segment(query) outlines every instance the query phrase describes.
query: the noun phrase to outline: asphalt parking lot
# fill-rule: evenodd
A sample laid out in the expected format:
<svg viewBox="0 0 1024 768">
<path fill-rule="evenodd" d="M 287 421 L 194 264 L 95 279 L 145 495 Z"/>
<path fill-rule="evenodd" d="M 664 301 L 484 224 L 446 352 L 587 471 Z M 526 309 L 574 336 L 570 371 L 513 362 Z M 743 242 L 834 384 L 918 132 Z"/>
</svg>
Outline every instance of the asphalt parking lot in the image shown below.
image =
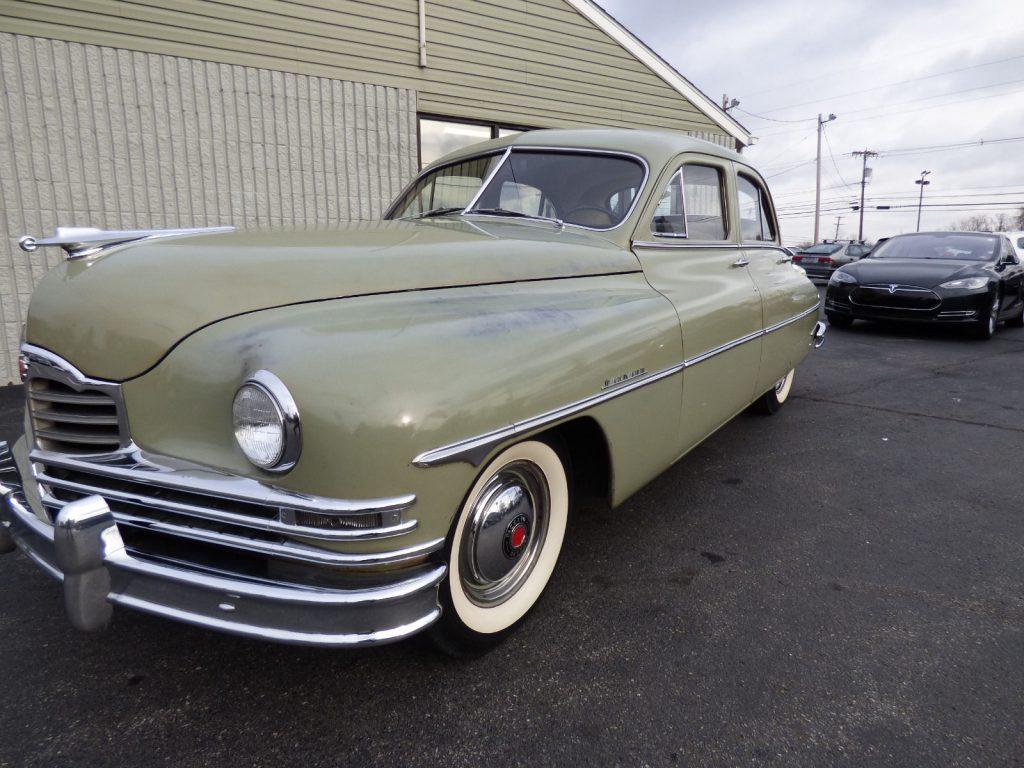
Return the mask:
<svg viewBox="0 0 1024 768">
<path fill-rule="evenodd" d="M 857 326 L 830 332 L 825 345 L 798 370 L 791 402 L 775 417 L 740 416 L 615 512 L 577 517 L 550 589 L 521 632 L 486 657 L 468 661 L 446 660 L 418 642 L 351 652 L 300 649 L 231 638 L 123 611 L 103 635 L 78 635 L 64 620 L 57 587 L 20 554 L 0 557 L 0 681 L 0 766 L 188 766 L 352 765 L 441 766 L 567 765 L 1000 766 L 1024 763 L 1024 330 L 1002 329 L 990 343 L 940 331 Z M 20 392 L 0 391 L 0 437 L 13 437 L 20 419 Z"/>
</svg>

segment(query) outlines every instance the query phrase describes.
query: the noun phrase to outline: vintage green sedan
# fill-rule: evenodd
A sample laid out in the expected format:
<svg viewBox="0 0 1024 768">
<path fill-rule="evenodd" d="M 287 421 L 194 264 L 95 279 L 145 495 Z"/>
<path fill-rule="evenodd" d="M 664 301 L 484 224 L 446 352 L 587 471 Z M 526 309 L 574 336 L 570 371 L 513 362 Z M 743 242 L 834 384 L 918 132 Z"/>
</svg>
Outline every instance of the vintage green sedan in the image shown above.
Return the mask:
<svg viewBox="0 0 1024 768">
<path fill-rule="evenodd" d="M 23 438 L 2 450 L 0 551 L 19 548 L 62 585 L 70 622 L 83 630 L 101 629 L 119 605 L 224 632 L 298 644 L 344 646 L 393 641 L 426 629 L 451 653 L 485 648 L 506 636 L 536 603 L 551 577 L 565 540 L 570 510 L 582 502 L 618 505 L 748 406 L 771 414 L 787 401 L 798 364 L 823 338 L 816 290 L 781 247 L 771 198 L 762 176 L 737 153 L 674 133 L 594 129 L 535 131 L 472 146 L 429 167 L 394 201 L 384 222 L 305 231 L 121 231 L 61 229 L 50 239 L 21 238 L 25 250 L 60 244 L 68 257 L 40 283 L 29 308 L 21 361 L 27 401 Z"/>
</svg>

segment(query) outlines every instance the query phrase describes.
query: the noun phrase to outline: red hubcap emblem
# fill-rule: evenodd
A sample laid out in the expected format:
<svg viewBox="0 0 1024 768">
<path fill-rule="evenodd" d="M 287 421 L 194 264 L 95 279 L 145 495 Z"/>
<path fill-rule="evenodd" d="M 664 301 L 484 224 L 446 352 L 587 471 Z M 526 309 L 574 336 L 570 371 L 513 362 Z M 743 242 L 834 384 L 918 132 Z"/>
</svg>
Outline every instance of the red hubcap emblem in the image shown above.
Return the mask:
<svg viewBox="0 0 1024 768">
<path fill-rule="evenodd" d="M 511 532 L 510 541 L 512 548 L 519 549 L 525 542 L 527 534 L 526 527 L 522 524 L 515 526 Z"/>
</svg>

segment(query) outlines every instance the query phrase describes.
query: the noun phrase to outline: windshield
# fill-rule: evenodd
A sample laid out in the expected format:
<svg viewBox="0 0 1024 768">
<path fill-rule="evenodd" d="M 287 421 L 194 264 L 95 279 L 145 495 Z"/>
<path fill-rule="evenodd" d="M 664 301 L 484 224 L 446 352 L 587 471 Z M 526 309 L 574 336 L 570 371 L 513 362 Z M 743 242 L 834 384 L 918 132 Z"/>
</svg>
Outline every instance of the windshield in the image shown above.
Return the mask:
<svg viewBox="0 0 1024 768">
<path fill-rule="evenodd" d="M 843 248 L 842 244 L 818 244 L 802 250 L 799 252 L 804 254 L 829 255 L 837 252 Z"/>
<path fill-rule="evenodd" d="M 895 236 L 878 247 L 869 257 L 877 259 L 941 259 L 975 261 L 990 261 L 996 259 L 999 248 L 999 240 L 997 236 L 982 234 L 936 233 Z"/>
<path fill-rule="evenodd" d="M 621 223 L 631 211 L 645 177 L 645 168 L 639 160 L 615 155 L 515 148 L 502 162 L 503 155 L 493 155 L 471 159 L 438 168 L 426 174 L 392 206 L 387 218 L 399 218 L 456 213 L 467 206 L 479 192 L 479 197 L 467 213 L 498 216 L 557 219 L 565 223 L 595 229 L 609 229 Z M 481 193 L 481 188 L 499 162 L 499 166 Z"/>
</svg>

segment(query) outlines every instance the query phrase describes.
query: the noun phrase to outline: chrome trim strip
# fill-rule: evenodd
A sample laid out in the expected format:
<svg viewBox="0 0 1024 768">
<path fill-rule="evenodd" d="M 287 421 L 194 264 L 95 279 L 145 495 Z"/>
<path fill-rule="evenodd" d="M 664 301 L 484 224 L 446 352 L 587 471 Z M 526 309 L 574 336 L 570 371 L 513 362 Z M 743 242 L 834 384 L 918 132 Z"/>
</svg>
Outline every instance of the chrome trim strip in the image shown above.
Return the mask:
<svg viewBox="0 0 1024 768">
<path fill-rule="evenodd" d="M 176 468 L 168 458 L 166 465 L 159 465 L 144 457 L 140 450 L 130 458 L 138 460 L 134 466 L 123 466 L 75 459 L 63 454 L 35 449 L 30 452 L 30 461 L 103 476 L 224 499 L 274 507 L 278 506 L 308 512 L 330 515 L 352 515 L 400 511 L 410 508 L 417 498 L 412 494 L 387 498 L 356 500 L 339 499 L 302 494 L 267 485 L 251 478 L 229 474 L 210 469 L 188 465 L 181 461 Z"/>
<path fill-rule="evenodd" d="M 441 549 L 445 543 L 443 538 L 435 539 L 421 544 L 385 552 L 360 554 L 342 553 L 292 542 L 282 543 L 260 540 L 234 534 L 225 533 L 141 517 L 118 511 L 110 512 L 118 524 L 171 536 L 223 546 L 229 548 L 292 561 L 324 566 L 357 568 L 397 564 L 422 558 Z M 44 505 L 58 512 L 66 503 L 40 490 L 40 495 Z"/>
<path fill-rule="evenodd" d="M 741 248 L 741 246 L 735 243 L 697 243 L 689 242 L 685 243 L 665 242 L 639 241 L 632 241 L 632 247 L 674 249 L 727 249 L 732 250 Z"/>
<path fill-rule="evenodd" d="M 107 499 L 145 508 L 150 508 L 196 518 L 235 525 L 247 528 L 309 539 L 333 541 L 351 541 L 388 538 L 408 533 L 418 527 L 416 519 L 402 521 L 398 524 L 379 528 L 334 530 L 316 528 L 283 522 L 277 519 L 256 517 L 117 490 L 78 483 L 73 481 L 56 478 L 34 467 L 34 475 L 38 483 L 88 495 L 97 494 Z"/>
<path fill-rule="evenodd" d="M 128 230 L 104 230 L 88 227 L 57 227 L 53 236 L 46 238 L 38 238 L 26 235 L 19 238 L 19 247 L 26 252 L 34 252 L 38 247 L 61 246 L 68 255 L 68 261 L 97 254 L 114 246 L 142 240 L 202 234 L 211 234 L 235 231 L 235 226 L 219 226 L 217 227 L 168 229 Z"/>
<path fill-rule="evenodd" d="M 493 431 L 421 453 L 412 460 L 412 465 L 420 467 L 431 467 L 455 461 L 465 461 L 478 467 L 495 446 L 509 438 L 529 432 L 563 419 L 680 372 L 685 368 L 694 366 L 728 350 L 762 337 L 798 321 L 819 310 L 817 304 L 785 320 L 720 345 L 667 368 L 630 380 L 622 385 L 571 403 L 567 405 Z"/>
<path fill-rule="evenodd" d="M 488 174 L 471 200 L 460 213 L 464 216 L 470 208 L 474 206 L 507 160 L 511 152 L 511 146 L 508 146 L 502 154 L 500 158 L 494 167 Z"/>
</svg>

